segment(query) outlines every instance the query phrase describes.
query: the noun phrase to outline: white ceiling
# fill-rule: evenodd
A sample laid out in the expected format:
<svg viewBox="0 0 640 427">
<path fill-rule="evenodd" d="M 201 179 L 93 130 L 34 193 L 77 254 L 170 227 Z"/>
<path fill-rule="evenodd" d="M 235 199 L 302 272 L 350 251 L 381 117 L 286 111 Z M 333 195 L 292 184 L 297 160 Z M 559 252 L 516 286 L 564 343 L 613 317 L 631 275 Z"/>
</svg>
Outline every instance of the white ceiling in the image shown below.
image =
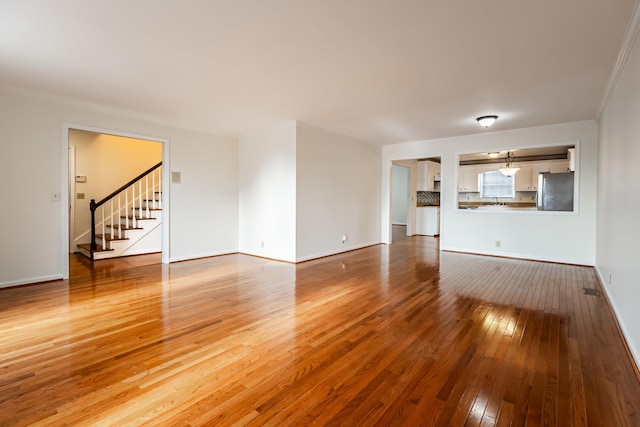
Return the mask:
<svg viewBox="0 0 640 427">
<path fill-rule="evenodd" d="M 173 124 L 225 134 L 236 134 L 266 126 L 277 121 L 295 119 L 372 142 L 389 143 L 478 133 L 484 131 L 473 121 L 479 115 L 496 114 L 501 117 L 491 131 L 594 119 L 602 100 L 636 0 L 258 0 L 36 0 L 0 1 L 0 84 L 144 114 Z"/>
</svg>

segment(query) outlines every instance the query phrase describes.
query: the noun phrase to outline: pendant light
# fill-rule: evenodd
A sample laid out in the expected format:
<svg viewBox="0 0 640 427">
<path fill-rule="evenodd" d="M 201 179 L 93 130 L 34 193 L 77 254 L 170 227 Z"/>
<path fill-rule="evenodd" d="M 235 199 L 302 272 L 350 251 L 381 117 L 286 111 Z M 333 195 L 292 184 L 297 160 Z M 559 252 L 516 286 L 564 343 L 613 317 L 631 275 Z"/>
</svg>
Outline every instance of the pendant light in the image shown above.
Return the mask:
<svg viewBox="0 0 640 427">
<path fill-rule="evenodd" d="M 516 159 L 514 155 L 510 150 L 505 157 L 506 166 L 505 164 L 505 166 L 498 169 L 498 171 L 502 173 L 503 175 L 508 176 L 510 177 L 515 175 L 516 173 L 520 168 L 521 167 L 514 166 L 512 162 Z"/>
</svg>

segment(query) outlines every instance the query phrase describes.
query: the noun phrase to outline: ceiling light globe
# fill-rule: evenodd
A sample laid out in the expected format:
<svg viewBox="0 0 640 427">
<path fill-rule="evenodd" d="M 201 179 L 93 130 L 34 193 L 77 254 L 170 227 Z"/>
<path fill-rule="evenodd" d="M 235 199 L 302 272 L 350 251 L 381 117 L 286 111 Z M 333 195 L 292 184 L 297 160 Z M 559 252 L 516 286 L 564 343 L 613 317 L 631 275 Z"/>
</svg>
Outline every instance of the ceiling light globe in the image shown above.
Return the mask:
<svg viewBox="0 0 640 427">
<path fill-rule="evenodd" d="M 490 115 L 488 116 L 483 116 L 479 117 L 476 119 L 479 124 L 484 127 L 487 128 L 493 125 L 497 119 L 499 117 L 495 115 Z"/>
</svg>

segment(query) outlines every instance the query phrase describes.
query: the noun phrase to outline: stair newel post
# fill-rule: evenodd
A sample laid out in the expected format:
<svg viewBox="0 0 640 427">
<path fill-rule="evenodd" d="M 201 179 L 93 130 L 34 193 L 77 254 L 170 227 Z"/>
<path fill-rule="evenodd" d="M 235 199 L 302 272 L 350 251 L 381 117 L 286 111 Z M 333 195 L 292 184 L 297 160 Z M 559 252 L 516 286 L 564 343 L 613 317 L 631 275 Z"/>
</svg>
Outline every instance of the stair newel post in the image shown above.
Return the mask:
<svg viewBox="0 0 640 427">
<path fill-rule="evenodd" d="M 146 207 L 146 217 L 149 218 L 150 218 L 149 200 L 149 175 L 146 175 L 145 180 L 145 193 L 146 203 L 145 201 Z"/>
<path fill-rule="evenodd" d="M 96 242 L 95 217 L 96 204 L 95 199 L 91 199 L 89 207 L 90 207 L 91 219 L 91 243 L 90 247 L 91 251 L 91 259 L 93 259 L 93 253 L 97 248 Z"/>
<path fill-rule="evenodd" d="M 105 225 L 106 220 L 105 215 L 105 209 L 104 205 L 102 205 L 101 209 L 102 217 L 102 222 L 101 220 L 102 227 L 101 225 L 102 233 L 102 248 L 105 249 L 106 247 Z"/>
</svg>

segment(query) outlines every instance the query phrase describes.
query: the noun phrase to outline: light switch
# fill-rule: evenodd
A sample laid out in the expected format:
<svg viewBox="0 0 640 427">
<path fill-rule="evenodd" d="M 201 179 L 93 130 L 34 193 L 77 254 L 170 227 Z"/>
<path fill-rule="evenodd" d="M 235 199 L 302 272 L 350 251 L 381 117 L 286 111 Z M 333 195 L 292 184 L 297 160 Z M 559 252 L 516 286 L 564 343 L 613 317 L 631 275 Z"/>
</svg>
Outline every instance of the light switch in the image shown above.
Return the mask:
<svg viewBox="0 0 640 427">
<path fill-rule="evenodd" d="M 177 171 L 172 171 L 171 174 L 171 182 L 174 183 L 181 183 L 181 172 Z"/>
<path fill-rule="evenodd" d="M 77 199 L 85 199 L 85 193 L 77 193 Z"/>
</svg>

